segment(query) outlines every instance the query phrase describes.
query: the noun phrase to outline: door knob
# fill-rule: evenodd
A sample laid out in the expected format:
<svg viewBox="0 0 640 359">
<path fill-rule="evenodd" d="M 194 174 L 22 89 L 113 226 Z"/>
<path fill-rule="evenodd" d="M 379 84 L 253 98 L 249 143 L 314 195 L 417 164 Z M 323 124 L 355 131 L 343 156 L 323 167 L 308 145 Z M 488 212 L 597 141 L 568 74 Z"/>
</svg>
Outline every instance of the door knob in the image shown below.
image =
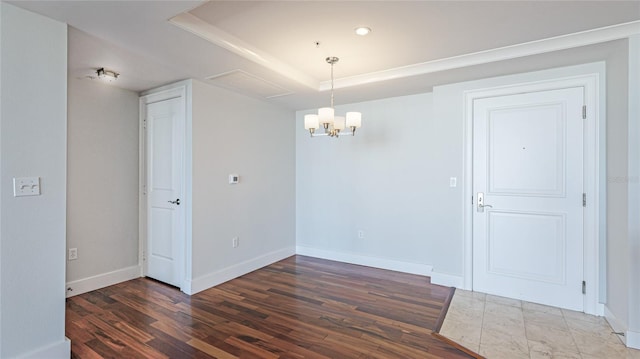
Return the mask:
<svg viewBox="0 0 640 359">
<path fill-rule="evenodd" d="M 179 198 L 174 201 L 169 200 L 168 202 L 173 204 L 180 205 L 180 200 Z"/>
<path fill-rule="evenodd" d="M 484 208 L 486 207 L 493 208 L 492 205 L 485 205 L 484 202 L 484 193 L 482 192 L 478 192 L 477 195 L 477 212 L 484 212 Z"/>
</svg>

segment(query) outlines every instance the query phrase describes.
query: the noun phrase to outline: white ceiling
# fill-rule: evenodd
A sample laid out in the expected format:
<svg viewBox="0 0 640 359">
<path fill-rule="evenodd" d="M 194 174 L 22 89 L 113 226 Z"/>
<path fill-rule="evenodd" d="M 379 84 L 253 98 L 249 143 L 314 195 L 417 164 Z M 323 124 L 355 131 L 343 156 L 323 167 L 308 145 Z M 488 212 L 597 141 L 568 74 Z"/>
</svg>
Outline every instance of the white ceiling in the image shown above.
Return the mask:
<svg viewBox="0 0 640 359">
<path fill-rule="evenodd" d="M 484 77 L 543 68 L 549 64 L 570 64 L 594 58 L 614 44 L 595 44 L 616 39 L 626 32 L 640 32 L 640 1 L 302 1 L 55 1 L 8 1 L 15 5 L 67 23 L 73 27 L 69 32 L 69 72 L 71 76 L 85 78 L 102 66 L 122 74 L 113 85 L 137 91 L 144 90 L 184 78 L 194 78 L 209 82 L 208 77 L 229 73 L 247 75 L 240 78 L 241 92 L 260 98 L 260 93 L 252 93 L 251 88 L 278 88 L 284 95 L 265 100 L 296 109 L 304 109 L 326 104 L 328 83 L 330 69 L 324 58 L 337 55 L 341 59 L 335 66 L 337 104 L 429 91 L 434 85 L 465 79 Z M 369 36 L 361 37 L 352 32 L 356 26 L 367 26 L 373 29 Z M 233 86 L 232 80 L 217 83 L 223 86 Z M 595 33 L 589 30 L 605 28 Z"/>
<path fill-rule="evenodd" d="M 415 1 L 411 2 L 388 1 L 360 2 L 355 1 L 327 2 L 212 1 L 194 9 L 190 13 L 225 32 L 242 40 L 315 78 L 326 80 L 330 76 L 324 60 L 327 56 L 338 56 L 341 60 L 336 70 L 337 76 L 350 76 L 404 66 L 542 39 L 635 20 L 639 18 L 638 2 L 627 2 L 612 6 L 608 3 L 589 2 L 578 5 L 571 2 L 504 2 Z M 353 32 L 357 26 L 366 26 L 374 30 L 367 36 L 358 36 Z M 318 48 L 315 41 L 322 42 Z"/>
</svg>

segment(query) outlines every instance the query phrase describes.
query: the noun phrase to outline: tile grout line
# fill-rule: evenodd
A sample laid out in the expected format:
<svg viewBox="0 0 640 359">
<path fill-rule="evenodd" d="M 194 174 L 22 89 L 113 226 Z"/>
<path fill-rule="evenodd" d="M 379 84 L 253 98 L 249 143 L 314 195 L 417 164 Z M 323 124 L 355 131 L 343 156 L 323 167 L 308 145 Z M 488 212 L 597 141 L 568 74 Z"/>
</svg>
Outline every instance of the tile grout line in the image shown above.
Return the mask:
<svg viewBox="0 0 640 359">
<path fill-rule="evenodd" d="M 506 354 L 508 350 L 501 353 L 483 345 L 484 340 L 493 338 L 488 338 L 490 332 L 487 328 L 488 303 L 492 303 L 490 311 L 504 311 L 509 307 L 517 307 L 522 319 L 523 331 L 527 352 L 521 351 L 522 358 L 536 359 L 540 355 L 559 355 L 568 354 L 569 357 L 587 359 L 595 358 L 594 354 L 601 355 L 607 354 L 603 357 L 612 358 L 640 358 L 640 352 L 633 353 L 620 342 L 620 338 L 615 336 L 615 343 L 608 336 L 600 335 L 605 328 L 599 323 L 604 321 L 596 317 L 595 321 L 588 315 L 579 312 L 557 308 L 553 311 L 549 311 L 544 305 L 540 305 L 519 300 L 517 305 L 513 302 L 496 301 L 489 299 L 488 295 L 480 298 L 472 295 L 468 298 L 475 298 L 480 301 L 479 312 L 480 331 L 478 341 L 478 352 L 481 356 L 488 348 L 493 354 L 498 355 Z M 539 340 L 531 340 L 531 336 L 537 337 L 538 326 L 544 330 L 547 326 L 562 333 L 562 337 L 567 338 L 559 343 L 550 337 L 542 340 L 540 349 L 532 350 L 538 347 Z M 584 335 L 599 340 L 600 345 L 592 350 L 590 342 L 582 346 L 578 344 L 584 341 L 583 334 L 583 326 L 587 328 Z M 457 308 L 464 308 L 463 303 L 458 303 Z M 610 328 L 610 324 L 604 319 L 605 326 Z M 568 338 L 572 339 L 570 344 Z M 529 315 L 525 316 L 526 311 Z"/>
<path fill-rule="evenodd" d="M 486 306 L 486 293 L 482 301 L 482 315 L 480 329 L 480 337 L 478 341 L 478 353 L 480 353 L 480 355 L 484 355 L 481 353 L 482 345 L 482 338 L 484 330 L 484 322 Z"/>
<path fill-rule="evenodd" d="M 524 338 L 526 342 L 527 354 L 530 359 L 531 359 L 531 349 L 529 345 L 529 340 L 527 336 L 526 321 L 526 319 L 524 315 L 524 301 L 520 300 L 520 306 L 519 306 L 521 317 L 522 315 L 522 322 L 524 334 Z"/>
<path fill-rule="evenodd" d="M 520 307 L 523 320 L 524 331 L 525 335 L 525 339 L 527 343 L 528 354 L 530 359 L 532 359 L 531 357 L 532 353 L 529 339 L 528 334 L 526 318 L 525 319 L 524 312 L 523 304 L 521 301 L 521 307 Z"/>
<path fill-rule="evenodd" d="M 565 311 L 561 309 L 561 312 L 563 320 L 564 320 L 574 345 L 578 352 L 581 358 L 585 355 L 587 355 L 587 353 L 583 353 L 581 346 L 579 346 L 576 339 L 573 331 L 569 324 L 565 315 Z"/>
</svg>

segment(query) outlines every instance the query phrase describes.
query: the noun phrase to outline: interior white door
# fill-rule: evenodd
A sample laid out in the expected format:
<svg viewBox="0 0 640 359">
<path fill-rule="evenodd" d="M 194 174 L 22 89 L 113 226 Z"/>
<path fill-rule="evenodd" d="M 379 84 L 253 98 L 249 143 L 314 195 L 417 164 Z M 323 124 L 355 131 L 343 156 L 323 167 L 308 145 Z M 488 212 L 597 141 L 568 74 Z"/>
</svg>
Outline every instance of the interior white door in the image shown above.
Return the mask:
<svg viewBox="0 0 640 359">
<path fill-rule="evenodd" d="M 182 98 L 175 98 L 146 105 L 146 168 L 147 216 L 146 276 L 180 287 L 182 283 L 183 247 L 185 232 L 183 190 L 185 118 L 184 117 L 184 102 Z"/>
<path fill-rule="evenodd" d="M 477 291 L 580 311 L 584 308 L 582 289 L 583 268 L 583 128 L 582 109 L 584 100 L 582 87 L 571 88 L 479 99 L 473 101 L 473 186 L 474 196 L 473 229 L 473 289 Z"/>
</svg>

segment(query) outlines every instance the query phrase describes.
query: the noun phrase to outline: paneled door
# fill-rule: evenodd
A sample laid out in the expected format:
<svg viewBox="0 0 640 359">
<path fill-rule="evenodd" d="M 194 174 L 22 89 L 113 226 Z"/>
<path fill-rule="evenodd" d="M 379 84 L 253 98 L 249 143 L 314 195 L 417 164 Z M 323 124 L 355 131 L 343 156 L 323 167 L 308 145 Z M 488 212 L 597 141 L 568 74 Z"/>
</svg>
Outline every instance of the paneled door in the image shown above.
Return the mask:
<svg viewBox="0 0 640 359">
<path fill-rule="evenodd" d="M 182 286 L 185 230 L 185 212 L 184 207 L 182 175 L 184 171 L 184 134 L 185 128 L 184 101 L 181 97 L 147 104 L 145 121 L 146 133 L 146 159 L 147 227 L 147 238 L 145 254 L 146 276 L 180 287 Z"/>
<path fill-rule="evenodd" d="M 578 87 L 479 99 L 473 101 L 473 290 L 482 292 L 580 311 L 584 308 L 582 289 L 583 273 L 583 96 L 584 88 Z"/>
</svg>

